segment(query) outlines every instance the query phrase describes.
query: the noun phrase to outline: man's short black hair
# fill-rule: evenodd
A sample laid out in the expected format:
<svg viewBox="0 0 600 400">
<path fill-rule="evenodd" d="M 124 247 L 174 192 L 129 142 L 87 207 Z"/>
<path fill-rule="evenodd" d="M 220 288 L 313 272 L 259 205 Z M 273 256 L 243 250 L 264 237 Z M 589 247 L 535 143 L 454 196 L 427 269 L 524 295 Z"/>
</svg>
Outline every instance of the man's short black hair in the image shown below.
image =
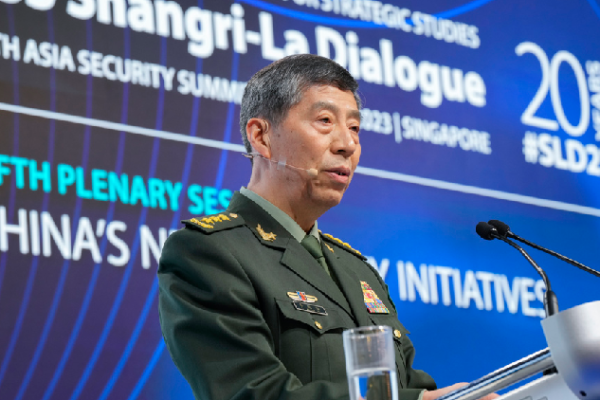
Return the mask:
<svg viewBox="0 0 600 400">
<path fill-rule="evenodd" d="M 284 120 L 289 110 L 301 101 L 303 93 L 311 87 L 322 85 L 332 86 L 344 91 L 350 91 L 354 96 L 359 110 L 361 106 L 361 101 L 357 92 L 358 84 L 349 72 L 334 61 L 320 56 L 308 54 L 287 56 L 258 71 L 249 81 L 245 89 L 241 104 L 240 121 L 240 128 L 244 144 L 248 153 L 253 151 L 247 136 L 246 125 L 251 118 L 263 118 L 268 120 L 274 127 Z"/>
</svg>

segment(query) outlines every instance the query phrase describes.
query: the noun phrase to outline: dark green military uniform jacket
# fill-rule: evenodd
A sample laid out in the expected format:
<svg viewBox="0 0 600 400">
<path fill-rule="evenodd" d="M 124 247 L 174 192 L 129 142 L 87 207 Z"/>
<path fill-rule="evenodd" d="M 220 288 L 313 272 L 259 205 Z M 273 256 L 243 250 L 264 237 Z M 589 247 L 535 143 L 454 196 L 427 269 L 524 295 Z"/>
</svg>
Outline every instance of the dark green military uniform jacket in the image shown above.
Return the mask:
<svg viewBox="0 0 600 400">
<path fill-rule="evenodd" d="M 158 273 L 160 289 L 159 300 L 160 321 L 165 341 L 175 363 L 191 386 L 197 399 L 208 400 L 250 399 L 259 400 L 280 400 L 345 399 L 349 398 L 342 338 L 343 330 L 359 326 L 388 325 L 396 331 L 395 341 L 399 396 L 400 400 L 417 400 L 423 389 L 435 389 L 435 384 L 428 374 L 413 369 L 414 349 L 388 295 L 387 287 L 378 274 L 358 252 L 334 238 L 324 235 L 322 244 L 327 263 L 340 286 L 330 277 L 308 251 L 263 209 L 243 195 L 236 192 L 227 211 L 213 216 L 185 221 L 186 227 L 172 234 L 163 247 Z M 364 301 L 361 281 L 366 282 L 389 310 L 389 314 L 369 314 Z M 287 292 L 299 292 L 316 297 L 316 302 L 307 304 L 320 306 L 328 315 L 313 314 L 296 308 Z"/>
</svg>

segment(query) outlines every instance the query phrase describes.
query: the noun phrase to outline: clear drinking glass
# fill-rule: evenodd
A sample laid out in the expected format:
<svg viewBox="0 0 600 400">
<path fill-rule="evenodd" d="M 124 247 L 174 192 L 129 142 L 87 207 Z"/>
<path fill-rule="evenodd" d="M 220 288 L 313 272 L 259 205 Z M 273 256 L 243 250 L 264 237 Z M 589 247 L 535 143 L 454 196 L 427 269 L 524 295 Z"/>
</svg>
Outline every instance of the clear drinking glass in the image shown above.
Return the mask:
<svg viewBox="0 0 600 400">
<path fill-rule="evenodd" d="M 343 338 L 346 366 L 350 392 L 350 400 L 398 400 L 397 379 L 393 338 L 391 328 L 387 326 L 372 326 L 368 327 L 361 327 L 344 331 Z"/>
</svg>

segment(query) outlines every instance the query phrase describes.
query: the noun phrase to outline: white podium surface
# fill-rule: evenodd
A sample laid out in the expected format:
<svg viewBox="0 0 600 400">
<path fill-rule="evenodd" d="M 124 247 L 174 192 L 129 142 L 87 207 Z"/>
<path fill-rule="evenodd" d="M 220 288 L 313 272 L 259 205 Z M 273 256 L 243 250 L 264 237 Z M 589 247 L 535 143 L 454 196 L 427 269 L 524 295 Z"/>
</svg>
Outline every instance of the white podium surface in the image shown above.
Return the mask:
<svg viewBox="0 0 600 400">
<path fill-rule="evenodd" d="M 600 301 L 587 303 L 559 313 L 542 321 L 544 331 L 555 365 L 566 384 L 577 397 L 583 400 L 593 400 L 600 399 Z"/>
<path fill-rule="evenodd" d="M 534 381 L 520 387 L 508 393 L 501 396 L 499 400 L 577 400 L 577 398 L 568 387 L 560 375 L 561 374 L 552 374 L 554 375 L 544 376 Z"/>
<path fill-rule="evenodd" d="M 500 400 L 600 400 L 600 300 L 577 306 L 544 319 L 542 324 L 549 348 L 528 356 L 475 381 L 460 389 L 439 398 L 438 400 L 477 400 L 487 394 L 503 389 L 546 370 L 554 368 L 559 372 L 544 376 L 509 392 L 501 396 Z"/>
</svg>

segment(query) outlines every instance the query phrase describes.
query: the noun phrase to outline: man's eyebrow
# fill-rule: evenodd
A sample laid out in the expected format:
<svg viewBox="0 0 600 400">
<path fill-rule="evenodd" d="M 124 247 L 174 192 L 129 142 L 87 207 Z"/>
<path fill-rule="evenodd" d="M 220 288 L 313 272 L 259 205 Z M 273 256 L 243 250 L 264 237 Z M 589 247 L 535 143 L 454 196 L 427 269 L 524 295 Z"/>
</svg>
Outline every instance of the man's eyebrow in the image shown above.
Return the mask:
<svg viewBox="0 0 600 400">
<path fill-rule="evenodd" d="M 361 114 L 359 110 L 352 110 L 347 113 L 348 117 L 351 117 L 357 119 L 360 123 L 361 119 Z"/>
<path fill-rule="evenodd" d="M 328 110 L 334 113 L 336 113 L 340 112 L 340 108 L 336 105 L 328 102 L 320 101 L 315 103 L 314 103 L 311 108 L 314 111 L 322 109 Z M 358 119 L 360 122 L 361 118 L 361 114 L 359 110 L 351 110 L 347 112 L 347 116 L 350 117 Z"/>
</svg>

